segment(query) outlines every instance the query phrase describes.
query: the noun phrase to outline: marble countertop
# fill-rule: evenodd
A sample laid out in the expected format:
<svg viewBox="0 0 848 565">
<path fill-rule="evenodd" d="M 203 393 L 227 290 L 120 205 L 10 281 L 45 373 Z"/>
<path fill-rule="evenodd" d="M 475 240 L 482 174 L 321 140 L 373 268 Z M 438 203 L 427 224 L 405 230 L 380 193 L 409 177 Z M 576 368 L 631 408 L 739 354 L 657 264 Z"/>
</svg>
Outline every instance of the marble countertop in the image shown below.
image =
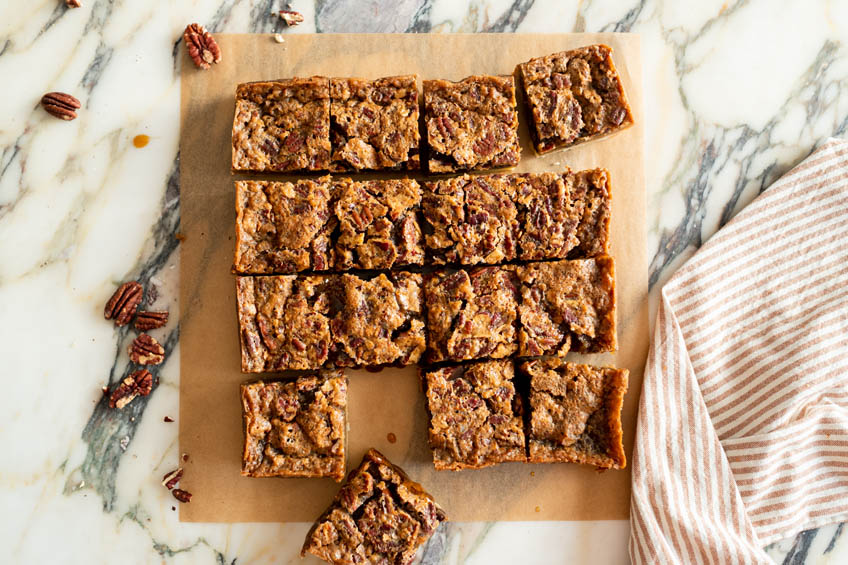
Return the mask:
<svg viewBox="0 0 848 565">
<path fill-rule="evenodd" d="M 777 11 L 768 0 L 678 2 L 589 0 L 435 0 L 293 1 L 306 22 L 288 31 L 271 12 L 284 6 L 277 0 L 195 0 L 191 2 L 83 0 L 84 7 L 70 11 L 61 0 L 0 1 L 0 257 L 0 357 L 3 361 L 0 430 L 5 456 L 0 459 L 0 563 L 131 563 L 294 563 L 308 524 L 179 524 L 175 501 L 157 480 L 178 463 L 177 424 L 162 421 L 178 414 L 179 353 L 177 317 L 155 334 L 171 352 L 152 396 L 131 403 L 130 417 L 118 420 L 98 406 L 102 386 L 115 384 L 126 371 L 129 333 L 102 321 L 102 307 L 119 282 L 138 278 L 150 289 L 151 307 L 177 311 L 179 195 L 178 160 L 180 38 L 185 25 L 196 20 L 215 32 L 517 32 L 619 31 L 642 33 L 645 82 L 651 302 L 664 281 L 718 228 L 825 138 L 848 134 L 848 3 L 823 0 L 786 1 Z M 444 526 L 420 554 L 422 563 L 627 563 L 628 522 L 473 523 Z M 807 532 L 767 548 L 776 561 L 787 563 L 848 563 L 848 536 L 836 525 Z M 84 105 L 77 120 L 65 123 L 49 116 L 37 105 L 42 93 L 55 90 L 73 93 Z M 150 137 L 149 145 L 137 149 L 131 141 L 140 133 Z"/>
</svg>

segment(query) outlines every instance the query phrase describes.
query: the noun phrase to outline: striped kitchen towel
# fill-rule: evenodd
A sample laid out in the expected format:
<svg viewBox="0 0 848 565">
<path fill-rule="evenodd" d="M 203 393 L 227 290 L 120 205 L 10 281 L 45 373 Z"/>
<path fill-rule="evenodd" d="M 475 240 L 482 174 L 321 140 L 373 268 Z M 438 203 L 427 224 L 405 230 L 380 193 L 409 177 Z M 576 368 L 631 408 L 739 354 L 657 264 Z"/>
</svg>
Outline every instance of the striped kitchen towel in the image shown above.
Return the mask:
<svg viewBox="0 0 848 565">
<path fill-rule="evenodd" d="M 714 236 L 664 285 L 641 397 L 634 452 L 630 552 L 634 564 L 772 563 L 761 547 L 804 529 L 848 519 L 848 141 L 830 140 L 750 204 Z"/>
</svg>

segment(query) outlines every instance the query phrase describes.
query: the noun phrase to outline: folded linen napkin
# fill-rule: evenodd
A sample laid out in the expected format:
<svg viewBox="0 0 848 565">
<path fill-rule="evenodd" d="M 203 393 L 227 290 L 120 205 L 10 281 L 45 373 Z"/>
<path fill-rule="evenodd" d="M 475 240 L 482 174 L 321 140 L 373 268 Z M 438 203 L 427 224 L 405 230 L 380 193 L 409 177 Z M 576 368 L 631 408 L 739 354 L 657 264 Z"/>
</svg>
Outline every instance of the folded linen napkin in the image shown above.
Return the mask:
<svg viewBox="0 0 848 565">
<path fill-rule="evenodd" d="M 772 563 L 761 547 L 801 530 L 848 519 L 848 141 L 830 140 L 768 189 L 709 240 L 664 286 L 642 391 L 634 450 L 630 552 L 633 563 Z"/>
</svg>

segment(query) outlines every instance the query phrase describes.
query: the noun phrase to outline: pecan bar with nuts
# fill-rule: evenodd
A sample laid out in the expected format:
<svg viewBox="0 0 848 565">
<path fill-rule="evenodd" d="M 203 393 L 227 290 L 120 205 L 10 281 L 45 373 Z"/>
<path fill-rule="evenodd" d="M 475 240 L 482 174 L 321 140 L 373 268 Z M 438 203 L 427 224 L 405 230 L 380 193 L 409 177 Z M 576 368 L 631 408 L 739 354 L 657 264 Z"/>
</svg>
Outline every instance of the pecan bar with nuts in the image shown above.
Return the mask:
<svg viewBox="0 0 848 565">
<path fill-rule="evenodd" d="M 522 417 L 523 409 L 513 381 L 514 369 L 511 361 L 488 361 L 469 365 L 450 366 L 422 372 L 429 418 L 429 444 L 433 451 L 434 465 L 437 470 L 477 469 L 509 461 L 525 462 L 525 438 Z"/>
<path fill-rule="evenodd" d="M 623 469 L 627 463 L 622 443 L 621 413 L 623 398 L 628 386 L 628 371 L 624 369 L 606 368 L 570 363 L 558 358 L 547 358 L 519 364 L 519 370 L 530 378 L 529 402 L 530 410 L 529 426 L 527 432 L 529 448 L 529 461 L 534 463 L 557 462 L 573 462 L 593 465 L 602 469 Z"/>
<path fill-rule="evenodd" d="M 517 306 L 517 293 L 514 268 L 509 267 L 488 267 L 471 270 L 445 271 L 433 273 L 425 284 L 427 309 L 428 359 L 431 363 L 446 361 L 461 361 L 486 358 L 498 359 L 511 356 L 517 349 L 516 328 Z"/>
<path fill-rule="evenodd" d="M 241 474 L 250 477 L 330 477 L 339 482 L 344 478 L 345 464 L 347 398 L 347 379 L 339 370 L 320 374 L 301 377 L 289 382 L 256 382 L 240 385 L 245 435 Z"/>
<path fill-rule="evenodd" d="M 510 76 L 470 76 L 461 81 L 429 80 L 423 82 L 425 105 L 424 120 L 428 146 L 428 168 L 430 172 L 451 172 L 515 166 L 519 163 L 520 153 L 514 79 Z"/>
<path fill-rule="evenodd" d="M 278 276 L 237 277 L 237 306 L 240 329 L 242 371 L 248 373 L 285 370 L 316 370 L 326 365 L 333 345 L 330 324 L 340 308 L 342 296 L 338 277 L 284 275 Z"/>
<path fill-rule="evenodd" d="M 337 180 L 339 198 L 335 206 L 335 215 L 339 224 L 339 231 L 335 246 L 336 268 L 340 270 L 358 269 L 389 269 L 396 266 L 421 265 L 424 261 L 423 239 L 417 217 L 421 199 L 421 189 L 417 182 L 411 179 L 379 180 L 356 182 L 346 179 Z"/>
<path fill-rule="evenodd" d="M 518 66 L 531 120 L 530 129 L 536 150 L 540 154 L 612 133 L 633 124 L 633 117 L 622 86 L 620 78 L 612 59 L 612 49 L 605 45 L 593 45 L 533 59 Z"/>
<path fill-rule="evenodd" d="M 456 264 L 469 265 L 482 263 L 493 264 L 516 259 L 516 239 L 519 227 L 512 183 L 510 175 L 464 175 L 459 177 L 426 183 L 422 203 L 423 225 L 428 256 L 436 264 Z"/>
<path fill-rule="evenodd" d="M 419 145 L 419 114 L 417 78 L 414 74 L 370 80 L 355 78 L 333 78 L 330 82 L 330 109 L 332 158 L 330 167 L 332 171 L 397 169 L 416 170 L 420 168 Z"/>
<path fill-rule="evenodd" d="M 329 169 L 330 159 L 329 79 L 322 77 L 311 77 L 269 82 L 259 82 L 240 84 L 236 92 L 236 105 L 232 136 L 232 167 L 234 171 L 294 171 L 303 170 L 316 171 Z"/>
<path fill-rule="evenodd" d="M 570 351 L 589 353 L 614 351 L 617 347 L 616 330 L 615 272 L 613 259 L 607 255 L 591 259 L 533 263 L 518 268 L 520 294 L 518 339 L 520 356 L 563 355 Z"/>
<path fill-rule="evenodd" d="M 571 173 L 559 174 L 547 172 L 538 174 L 532 173 L 511 175 L 515 205 L 517 210 L 518 230 L 517 240 L 518 258 L 523 261 L 530 261 L 546 259 L 564 259 L 580 244 L 578 233 L 585 207 L 584 199 L 575 191 L 573 179 Z"/>
<path fill-rule="evenodd" d="M 290 182 L 252 181 L 236 181 L 236 246 L 233 270 L 242 274 L 285 274 L 308 270 L 322 271 L 332 269 L 333 255 L 331 236 L 338 223 L 333 210 L 335 202 L 335 187 L 328 176 L 315 179 L 306 179 Z"/>
<path fill-rule="evenodd" d="M 412 562 L 419 547 L 425 543 L 447 517 L 441 508 L 420 484 L 411 481 L 404 471 L 392 463 L 376 450 L 370 449 L 365 455 L 359 467 L 349 475 L 348 479 L 325 512 L 319 517 L 308 533 L 301 552 L 302 557 L 309 553 L 329 563 L 337 565 L 359 563 L 406 565 Z"/>
<path fill-rule="evenodd" d="M 609 173 L 606 169 L 591 169 L 568 174 L 567 178 L 572 183 L 571 190 L 576 202 L 582 202 L 582 215 L 577 230 L 578 245 L 569 254 L 569 258 L 591 257 L 607 254 L 609 250 L 609 238 L 611 215 L 611 195 Z"/>
<path fill-rule="evenodd" d="M 380 274 L 371 279 L 347 274 L 341 276 L 342 306 L 336 318 L 331 322 L 332 334 L 335 346 L 334 360 L 337 366 L 375 368 L 388 365 L 401 366 L 416 363 L 424 351 L 426 344 L 423 316 L 423 276 L 417 273 L 393 272 L 388 274 Z"/>
</svg>

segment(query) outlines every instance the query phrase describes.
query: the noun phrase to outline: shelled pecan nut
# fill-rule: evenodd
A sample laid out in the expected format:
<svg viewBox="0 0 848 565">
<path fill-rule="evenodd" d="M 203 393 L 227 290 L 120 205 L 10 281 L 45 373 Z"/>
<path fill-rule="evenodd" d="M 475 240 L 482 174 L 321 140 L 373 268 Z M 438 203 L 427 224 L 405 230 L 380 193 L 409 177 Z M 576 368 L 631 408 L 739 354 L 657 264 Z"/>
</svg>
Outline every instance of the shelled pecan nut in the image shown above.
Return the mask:
<svg viewBox="0 0 848 565">
<path fill-rule="evenodd" d="M 164 360 L 165 349 L 161 346 L 155 338 L 145 333 L 143 333 L 134 339 L 128 350 L 131 361 L 137 364 L 144 365 L 156 365 L 161 364 Z"/>
<path fill-rule="evenodd" d="M 126 377 L 110 396 L 109 404 L 111 408 L 115 408 L 122 409 L 138 396 L 145 396 L 149 395 L 153 387 L 153 379 L 151 373 L 145 369 L 141 369 L 132 373 Z"/>
<path fill-rule="evenodd" d="M 298 25 L 304 21 L 304 17 L 299 12 L 291 10 L 280 10 L 279 13 L 280 17 L 284 20 L 288 27 L 292 27 Z"/>
<path fill-rule="evenodd" d="M 141 311 L 136 314 L 135 324 L 135 328 L 141 331 L 145 331 L 162 327 L 167 324 L 169 317 L 169 312 L 165 311 Z"/>
<path fill-rule="evenodd" d="M 73 96 L 69 94 L 60 92 L 51 92 L 43 95 L 41 99 L 41 104 L 45 111 L 54 117 L 68 121 L 75 119 L 77 117 L 76 110 L 81 107 L 81 103 Z"/>
<path fill-rule="evenodd" d="M 123 326 L 129 323 L 134 315 L 142 299 L 143 291 L 141 284 L 136 281 L 129 281 L 121 285 L 115 292 L 106 304 L 104 312 L 104 316 L 107 320 L 114 319 L 117 326 Z"/>
<path fill-rule="evenodd" d="M 70 8 L 78 8 L 82 6 L 81 1 L 79 0 L 65 0 L 66 5 Z"/>
<path fill-rule="evenodd" d="M 192 495 L 190 492 L 177 488 L 176 488 L 171 491 L 174 497 L 175 498 L 182 503 L 188 503 L 191 501 Z"/>
<path fill-rule="evenodd" d="M 220 48 L 214 39 L 204 27 L 197 23 L 192 23 L 185 28 L 184 35 L 184 40 L 190 56 L 194 63 L 197 67 L 205 70 L 210 68 L 211 64 L 215 63 L 219 63 L 222 59 Z"/>
<path fill-rule="evenodd" d="M 162 480 L 162 484 L 171 491 L 178 484 L 183 474 L 183 468 L 178 468 L 170 472 L 165 475 Z"/>
</svg>

